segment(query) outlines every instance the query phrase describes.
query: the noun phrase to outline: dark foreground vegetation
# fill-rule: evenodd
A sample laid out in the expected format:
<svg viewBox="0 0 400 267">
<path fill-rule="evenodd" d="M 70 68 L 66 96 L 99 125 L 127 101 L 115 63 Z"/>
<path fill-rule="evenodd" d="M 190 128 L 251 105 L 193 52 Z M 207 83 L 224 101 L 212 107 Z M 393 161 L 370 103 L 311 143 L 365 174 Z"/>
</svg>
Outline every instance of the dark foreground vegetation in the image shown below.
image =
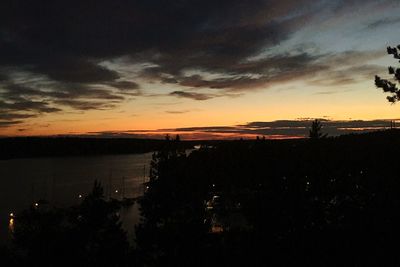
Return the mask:
<svg viewBox="0 0 400 267">
<path fill-rule="evenodd" d="M 116 217 L 117 209 L 113 209 L 112 203 L 103 199 L 98 188 L 77 207 L 62 211 L 52 209 L 40 212 L 33 209 L 16 218 L 13 244 L 11 248 L 2 252 L 5 260 L 33 266 L 62 266 L 64 262 L 68 266 L 287 266 L 398 266 L 400 262 L 399 246 L 400 234 L 400 179 L 398 153 L 400 146 L 400 130 L 390 130 L 368 134 L 343 136 L 334 138 L 319 138 L 275 141 L 261 140 L 223 142 L 213 146 L 204 146 L 188 155 L 180 141 L 170 140 L 154 155 L 147 192 L 140 200 L 142 220 L 136 229 L 136 243 L 130 247 Z"/>
<path fill-rule="evenodd" d="M 10 229 L 12 236 L 12 244 L 9 248 L 5 248 L 0 252 L 4 266 L 124 266 L 131 257 L 126 233 L 122 230 L 118 215 L 120 205 L 116 200 L 105 201 L 102 187 L 96 182 L 92 191 L 79 205 L 68 208 L 55 208 L 45 201 L 33 204 L 30 208 L 17 215 L 12 215 Z"/>
</svg>

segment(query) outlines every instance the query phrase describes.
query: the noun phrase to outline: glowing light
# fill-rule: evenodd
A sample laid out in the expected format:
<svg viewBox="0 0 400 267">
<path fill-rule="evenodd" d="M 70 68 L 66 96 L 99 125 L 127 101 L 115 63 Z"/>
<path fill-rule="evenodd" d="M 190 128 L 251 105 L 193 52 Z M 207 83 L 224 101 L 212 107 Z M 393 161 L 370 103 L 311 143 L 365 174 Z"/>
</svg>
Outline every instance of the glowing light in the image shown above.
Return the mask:
<svg viewBox="0 0 400 267">
<path fill-rule="evenodd" d="M 11 212 L 9 215 L 10 218 L 13 218 L 14 217 L 14 213 Z"/>
<path fill-rule="evenodd" d="M 211 229 L 211 233 L 218 234 L 224 232 L 224 230 L 222 226 L 220 225 L 216 225 L 218 224 L 214 225 L 213 225 Z"/>
<path fill-rule="evenodd" d="M 34 206 L 37 207 L 40 205 L 36 202 L 35 204 L 34 202 Z"/>
<path fill-rule="evenodd" d="M 14 232 L 14 218 L 10 218 L 9 220 L 9 224 L 8 227 L 11 232 Z"/>
<path fill-rule="evenodd" d="M 118 193 L 120 191 L 116 190 L 115 189 L 115 193 Z"/>
<path fill-rule="evenodd" d="M 80 194 L 77 196 L 80 198 L 82 198 L 82 195 Z"/>
</svg>

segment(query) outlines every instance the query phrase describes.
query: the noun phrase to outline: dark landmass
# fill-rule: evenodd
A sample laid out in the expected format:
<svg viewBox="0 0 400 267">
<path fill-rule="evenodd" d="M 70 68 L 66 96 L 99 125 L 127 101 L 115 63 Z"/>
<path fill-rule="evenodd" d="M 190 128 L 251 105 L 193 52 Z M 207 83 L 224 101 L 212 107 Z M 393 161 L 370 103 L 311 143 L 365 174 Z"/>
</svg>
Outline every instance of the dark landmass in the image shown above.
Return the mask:
<svg viewBox="0 0 400 267">
<path fill-rule="evenodd" d="M 272 141 L 262 140 L 224 142 L 214 147 L 203 147 L 187 156 L 178 150 L 167 148 L 155 154 L 149 188 L 141 202 L 144 221 L 137 229 L 137 251 L 147 266 L 385 266 L 396 266 L 400 264 L 400 256 L 397 251 L 400 237 L 400 178 L 398 155 L 400 147 L 400 130 L 389 130 L 366 134 L 314 139 Z"/>
<path fill-rule="evenodd" d="M 153 156 L 147 190 L 139 201 L 142 220 L 136 228 L 135 246 L 129 247 L 115 215 L 116 210 L 108 205 L 98 185 L 90 195 L 79 206 L 61 214 L 54 210 L 32 210 L 15 217 L 13 246 L 0 250 L 5 263 L 15 264 L 51 266 L 69 266 L 83 263 L 87 266 L 129 266 L 133 264 L 137 266 L 399 266 L 398 240 L 400 240 L 400 176 L 398 154 L 400 147 L 400 131 L 396 129 L 365 134 L 334 137 L 296 140 L 249 140 L 221 141 L 205 144 L 188 155 L 185 142 L 177 140 L 167 140 Z M 60 263 L 59 258 L 67 259 Z"/>
<path fill-rule="evenodd" d="M 123 154 L 131 154 L 152 152 L 160 149 L 166 140 L 146 139 L 122 138 L 97 138 L 75 137 L 16 137 L 14 138 L 0 138 L 0 159 L 26 158 L 45 157 L 81 156 L 92 155 Z M 185 147 L 192 148 L 193 146 L 193 142 L 185 142 Z"/>
</svg>

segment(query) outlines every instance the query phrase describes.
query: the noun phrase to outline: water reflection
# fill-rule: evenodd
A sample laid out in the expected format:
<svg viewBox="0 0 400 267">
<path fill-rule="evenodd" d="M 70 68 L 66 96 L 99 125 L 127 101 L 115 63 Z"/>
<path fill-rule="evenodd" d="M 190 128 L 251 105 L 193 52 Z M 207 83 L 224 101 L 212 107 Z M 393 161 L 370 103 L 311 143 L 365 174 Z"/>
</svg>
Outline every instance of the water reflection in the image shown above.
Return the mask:
<svg viewBox="0 0 400 267">
<path fill-rule="evenodd" d="M 38 200 L 47 200 L 54 206 L 63 208 L 80 203 L 88 192 L 90 192 L 95 180 L 100 181 L 104 188 L 105 194 L 108 198 L 122 200 L 140 197 L 146 189 L 144 184 L 148 179 L 146 170 L 149 170 L 152 153 L 131 155 L 116 155 L 85 157 L 48 158 L 26 159 L 20 159 L 0 161 L 0 175 L 2 182 L 0 189 L 0 219 L 0 240 L 0 245 L 7 239 L 8 233 L 14 226 L 14 219 L 10 215 L 10 211 L 17 212 L 31 206 L 38 209 L 43 204 Z M 135 203 L 134 208 L 126 210 L 121 213 L 121 219 L 126 230 L 132 230 L 140 218 L 137 205 Z"/>
<path fill-rule="evenodd" d="M 14 214 L 12 213 L 10 213 L 9 217 L 9 221 L 8 228 L 11 234 L 12 233 L 14 232 Z"/>
</svg>

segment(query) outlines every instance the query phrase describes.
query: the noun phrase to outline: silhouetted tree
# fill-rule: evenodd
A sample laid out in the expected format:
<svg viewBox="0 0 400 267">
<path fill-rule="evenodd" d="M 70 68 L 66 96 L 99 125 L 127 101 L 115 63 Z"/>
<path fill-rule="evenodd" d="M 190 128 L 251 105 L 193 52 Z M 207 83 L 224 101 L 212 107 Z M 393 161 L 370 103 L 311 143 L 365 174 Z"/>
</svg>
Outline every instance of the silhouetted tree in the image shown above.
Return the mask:
<svg viewBox="0 0 400 267">
<path fill-rule="evenodd" d="M 311 128 L 309 132 L 309 137 L 313 139 L 325 138 L 328 135 L 322 133 L 322 124 L 320 120 L 316 119 L 312 122 Z"/>
<path fill-rule="evenodd" d="M 200 180 L 194 180 L 184 174 L 187 167 L 187 156 L 178 135 L 175 139 L 167 139 L 163 148 L 153 154 L 150 171 L 150 179 L 147 184 L 148 188 L 145 194 L 139 201 L 142 218 L 141 222 L 136 228 L 136 240 L 137 252 L 146 264 L 146 266 L 171 266 L 175 263 L 179 262 L 178 266 L 192 266 L 196 261 L 193 255 L 197 254 L 202 243 L 202 238 L 207 232 L 207 228 L 204 223 L 204 204 L 205 194 L 199 197 L 199 185 Z"/>
<path fill-rule="evenodd" d="M 299 140 L 256 142 L 249 140 L 221 142 L 212 147 L 203 147 L 185 156 L 180 156 L 174 151 L 176 142 L 171 140 L 153 166 L 154 177 L 141 201 L 142 220 L 136 231 L 137 253 L 147 266 L 292 266 L 301 263 L 308 266 L 359 266 L 374 265 L 397 266 L 400 261 L 395 245 L 400 233 L 400 216 L 397 211 L 400 206 L 400 184 L 395 169 L 390 167 L 398 159 L 389 152 L 400 143 L 396 131 L 388 131 L 326 139 L 322 142 L 306 142 Z M 316 136 L 321 137 L 321 125 L 317 119 Z M 223 227 L 223 232 L 212 232 L 215 225 Z"/>
<path fill-rule="evenodd" d="M 15 219 L 15 226 L 13 236 L 13 244 L 21 259 L 21 266 L 124 266 L 128 263 L 129 251 L 129 245 L 125 231 L 122 229 L 118 214 L 120 207 L 118 203 L 105 200 L 102 187 L 99 183 L 95 182 L 92 192 L 77 206 L 64 209 L 60 209 L 44 206 L 32 207 L 18 215 Z"/>
<path fill-rule="evenodd" d="M 391 103 L 395 103 L 400 100 L 400 91 L 398 87 L 396 86 L 395 82 L 400 83 L 400 69 L 390 66 L 388 68 L 388 73 L 393 76 L 394 82 L 392 82 L 387 79 L 383 79 L 380 77 L 376 75 L 375 78 L 375 84 L 378 88 L 382 88 L 383 92 L 388 93 L 391 95 L 387 96 L 387 100 Z M 400 59 L 400 55 L 399 54 L 398 49 L 400 49 L 400 45 L 398 45 L 396 49 L 396 47 L 387 47 L 387 53 L 391 55 L 396 59 Z"/>
</svg>

